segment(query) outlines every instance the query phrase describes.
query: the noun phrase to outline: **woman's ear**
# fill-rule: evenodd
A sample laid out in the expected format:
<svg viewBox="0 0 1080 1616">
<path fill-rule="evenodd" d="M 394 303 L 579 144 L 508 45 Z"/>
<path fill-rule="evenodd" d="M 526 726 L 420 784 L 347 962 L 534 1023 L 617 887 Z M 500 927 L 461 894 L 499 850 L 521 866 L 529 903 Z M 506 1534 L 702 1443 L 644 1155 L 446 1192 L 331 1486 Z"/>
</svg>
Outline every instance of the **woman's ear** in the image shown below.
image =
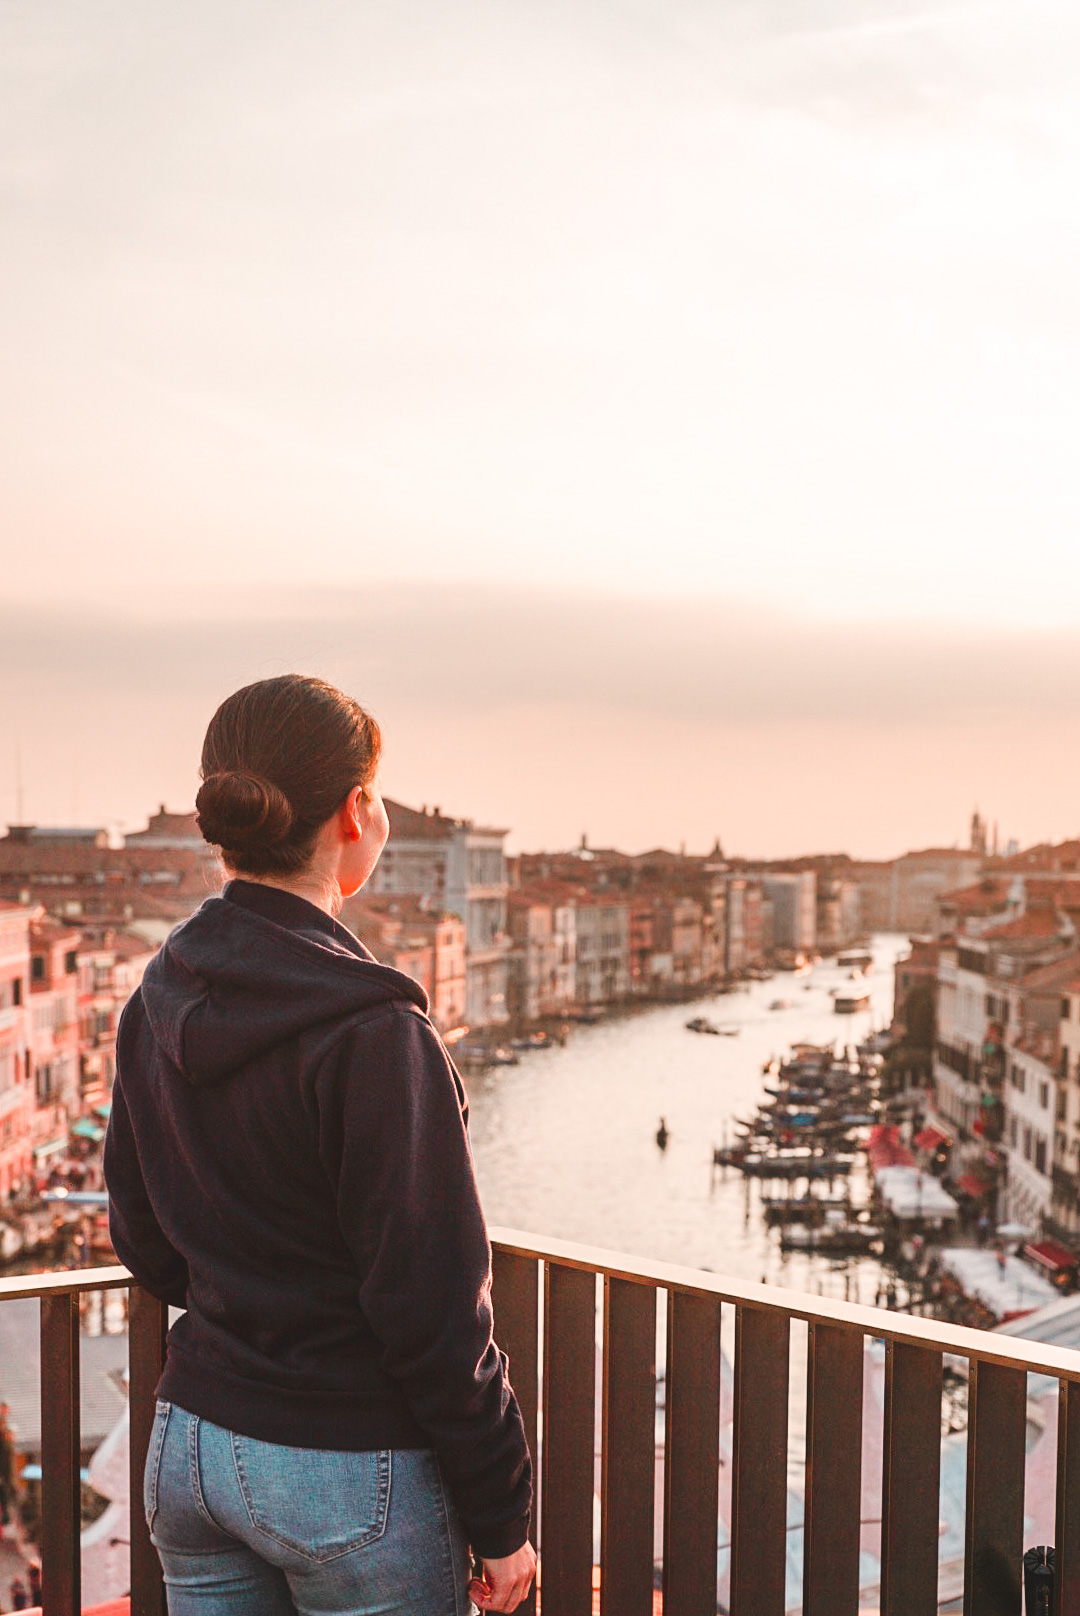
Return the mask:
<svg viewBox="0 0 1080 1616">
<path fill-rule="evenodd" d="M 361 802 L 363 797 L 363 788 L 358 786 L 352 789 L 342 805 L 342 825 L 346 838 L 351 841 L 359 841 L 363 833 Z"/>
</svg>

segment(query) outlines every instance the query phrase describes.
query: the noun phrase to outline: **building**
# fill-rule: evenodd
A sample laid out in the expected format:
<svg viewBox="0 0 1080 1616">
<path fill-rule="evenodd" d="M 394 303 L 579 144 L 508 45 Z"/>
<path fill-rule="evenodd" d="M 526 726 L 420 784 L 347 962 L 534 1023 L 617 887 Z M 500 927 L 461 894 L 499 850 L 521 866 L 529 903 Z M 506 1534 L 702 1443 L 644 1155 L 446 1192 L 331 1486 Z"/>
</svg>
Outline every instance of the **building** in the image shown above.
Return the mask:
<svg viewBox="0 0 1080 1616">
<path fill-rule="evenodd" d="M 444 816 L 439 808 L 415 810 L 386 798 L 391 837 L 368 887 L 374 895 L 407 894 L 421 895 L 436 911 L 453 913 L 466 923 L 466 1023 L 474 1028 L 504 1023 L 508 1018 L 508 979 L 510 940 L 507 928 L 508 873 L 504 846 L 506 830 L 477 826 L 471 821 Z"/>
<path fill-rule="evenodd" d="M 629 954 L 629 903 L 594 893 L 583 892 L 576 902 L 576 937 L 575 970 L 577 1003 L 583 1006 L 611 1004 L 628 998 L 630 989 Z"/>
<path fill-rule="evenodd" d="M 1006 1176 L 998 1208 L 999 1220 L 1019 1222 L 1037 1232 L 1051 1213 L 1053 1161 L 1057 1102 L 1057 1089 L 1052 1037 L 1047 1045 L 1019 1034 L 1006 1047 L 1006 1082 L 1004 1087 Z"/>
<path fill-rule="evenodd" d="M 6 1201 L 28 1183 L 32 1169 L 32 1130 L 34 1106 L 29 1045 L 30 960 L 29 915 L 24 907 L 0 901 L 0 1201 Z"/>
<path fill-rule="evenodd" d="M 126 834 L 124 838 L 124 847 L 130 849 L 182 849 L 202 851 L 207 846 L 199 828 L 197 815 L 194 811 L 177 813 L 168 811 L 162 803 L 157 813 L 148 817 L 148 825 L 143 830 Z"/>
<path fill-rule="evenodd" d="M 818 871 L 816 885 L 816 909 L 815 924 L 816 946 L 824 954 L 836 953 L 857 941 L 863 933 L 860 885 L 855 879 L 834 872 Z"/>
<path fill-rule="evenodd" d="M 857 885 L 860 925 L 865 935 L 895 931 L 894 869 L 892 861 L 853 861 L 848 869 L 848 877 Z"/>
<path fill-rule="evenodd" d="M 132 846 L 111 848 L 103 831 L 71 832 L 24 826 L 11 828 L 0 840 L 0 899 L 30 905 L 39 904 L 57 919 L 78 923 L 89 922 L 121 929 L 136 927 L 157 944 L 176 923 L 188 916 L 206 897 L 221 889 L 222 870 L 215 852 L 206 843 L 174 845 L 164 841 L 132 839 Z"/>
<path fill-rule="evenodd" d="M 936 1007 L 938 987 L 938 974 L 941 952 L 940 941 L 914 938 L 910 940 L 910 953 L 897 959 L 894 969 L 894 1020 L 899 1021 L 909 993 L 917 986 L 925 985 L 930 989 Z"/>
<path fill-rule="evenodd" d="M 77 958 L 78 973 L 79 1081 L 82 1109 L 103 1104 L 112 1088 L 116 1067 L 116 1037 L 120 1015 L 128 999 L 141 982 L 144 971 L 155 953 L 155 945 L 141 934 L 88 924 L 80 928 Z"/>
<path fill-rule="evenodd" d="M 937 1109 L 959 1135 L 954 1164 L 968 1193 L 985 1195 L 989 1204 L 996 1194 L 1000 1213 L 1002 1189 L 1008 1194 L 1007 1168 L 1013 1161 L 1017 1197 L 1036 1198 L 1040 1187 L 1015 1156 L 1006 1129 L 1016 1117 L 1020 1155 L 1024 1154 L 1025 1128 L 1033 1128 L 1028 1147 L 1036 1152 L 1038 1118 L 1031 1115 L 1031 1096 L 1040 1096 L 1037 1062 L 1046 1063 L 1046 1054 L 1032 1040 L 1032 1023 L 1038 1003 L 1036 972 L 1063 960 L 1076 949 L 1075 931 L 1070 921 L 1051 907 L 1016 916 L 969 923 L 978 929 L 942 941 L 938 977 L 937 1040 L 934 1053 L 933 1074 Z M 1010 1059 L 1025 1073 L 1023 1090 L 1014 1085 L 1010 1096 L 1006 1082 Z"/>
<path fill-rule="evenodd" d="M 979 874 L 983 861 L 979 854 L 955 849 L 928 849 L 905 854 L 893 862 L 890 901 L 889 930 L 934 936 L 938 925 L 938 902 L 941 895 L 972 884 Z"/>
<path fill-rule="evenodd" d="M 378 960 L 418 982 L 428 996 L 430 1018 L 442 1033 L 462 1025 L 464 1015 L 466 988 L 465 924 L 455 915 L 435 911 L 424 896 L 413 894 L 371 894 L 367 889 L 344 903 L 340 917 Z"/>
<path fill-rule="evenodd" d="M 1080 1243 L 1080 956 L 1079 952 L 1070 962 L 1072 967 L 1056 985 L 1059 991 L 1056 1034 L 1058 1055 L 1056 1076 L 1058 1093 L 1054 1160 L 1052 1168 L 1052 1214 L 1055 1230 L 1061 1236 Z"/>
<path fill-rule="evenodd" d="M 571 885 L 554 880 L 540 880 L 510 892 L 508 904 L 509 926 L 513 946 L 511 977 L 511 1009 L 514 1020 L 528 1022 L 565 1015 L 576 1002 L 577 892 Z"/>
<path fill-rule="evenodd" d="M 81 1112 L 78 1003 L 78 955 L 81 938 L 77 928 L 50 918 L 37 908 L 29 916 L 30 969 L 30 1072 L 34 1103 L 31 1131 L 36 1166 L 41 1167 L 50 1155 L 66 1150 L 69 1125 Z"/>
<path fill-rule="evenodd" d="M 816 947 L 816 919 L 817 915 L 816 874 L 812 869 L 791 873 L 765 872 L 760 879 L 765 899 L 772 905 L 772 941 L 775 950 L 793 953 L 809 953 Z"/>
</svg>

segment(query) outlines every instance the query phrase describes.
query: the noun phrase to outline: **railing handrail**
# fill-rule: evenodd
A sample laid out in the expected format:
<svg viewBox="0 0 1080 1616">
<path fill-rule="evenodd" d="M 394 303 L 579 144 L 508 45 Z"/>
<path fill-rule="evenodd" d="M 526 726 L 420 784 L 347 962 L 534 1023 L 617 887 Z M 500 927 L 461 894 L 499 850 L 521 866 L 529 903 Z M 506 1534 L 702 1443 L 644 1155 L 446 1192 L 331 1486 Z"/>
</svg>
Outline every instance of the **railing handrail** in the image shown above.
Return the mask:
<svg viewBox="0 0 1080 1616">
<path fill-rule="evenodd" d="M 984 1330 L 837 1300 L 628 1255 L 602 1248 L 540 1236 L 511 1228 L 493 1227 L 489 1232 L 494 1246 L 511 1253 L 671 1290 L 714 1297 L 722 1301 L 776 1311 L 807 1322 L 828 1324 L 889 1341 L 931 1348 L 981 1361 L 1080 1382 L 1080 1352 Z"/>
<path fill-rule="evenodd" d="M 603 1616 L 644 1616 L 654 1605 L 656 1505 L 661 1506 L 663 1600 L 683 1616 L 716 1616 L 719 1578 L 727 1578 L 730 1609 L 779 1616 L 790 1606 L 787 1563 L 788 1415 L 792 1318 L 807 1322 L 803 1609 L 855 1610 L 860 1582 L 864 1339 L 885 1338 L 881 1458 L 881 1608 L 885 1616 L 935 1609 L 939 1586 L 942 1354 L 957 1353 L 970 1360 L 963 1586 L 971 1609 L 1020 1611 L 1028 1371 L 1059 1377 L 1055 1538 L 1061 1616 L 1080 1604 L 1080 1352 L 822 1298 L 497 1226 L 492 1230 L 497 1329 L 511 1360 L 527 1438 L 536 1460 L 544 1530 L 545 1604 L 554 1616 L 581 1616 L 593 1589 L 596 1458 L 600 1454 L 600 1594 Z M 80 1607 L 79 1293 L 129 1287 L 131 1616 L 166 1616 L 161 1572 L 139 1505 L 169 1310 L 139 1287 L 124 1266 L 0 1280 L 0 1301 L 37 1296 L 41 1302 L 42 1438 L 41 1552 L 46 1612 L 74 1616 Z M 727 1544 L 718 1544 L 722 1388 L 721 1303 L 734 1307 Z M 664 1447 L 656 1448 L 657 1290 L 668 1295 Z M 597 1412 L 596 1324 L 603 1317 L 602 1398 Z M 602 1312 L 598 1312 L 596 1275 L 604 1278 Z"/>
<path fill-rule="evenodd" d="M 727 1302 L 778 1310 L 803 1321 L 825 1323 L 886 1340 L 934 1348 L 945 1352 L 1080 1382 L 1080 1352 L 983 1330 L 804 1293 L 727 1276 L 501 1226 L 489 1230 L 493 1245 L 508 1252 L 648 1284 L 654 1287 L 716 1297 Z M 118 1266 L 16 1276 L 0 1280 L 0 1301 L 122 1288 L 135 1283 L 127 1268 Z"/>
<path fill-rule="evenodd" d="M 11 1300 L 126 1288 L 136 1283 L 132 1274 L 122 1265 L 105 1267 L 35 1273 L 0 1279 L 0 1303 Z"/>
</svg>

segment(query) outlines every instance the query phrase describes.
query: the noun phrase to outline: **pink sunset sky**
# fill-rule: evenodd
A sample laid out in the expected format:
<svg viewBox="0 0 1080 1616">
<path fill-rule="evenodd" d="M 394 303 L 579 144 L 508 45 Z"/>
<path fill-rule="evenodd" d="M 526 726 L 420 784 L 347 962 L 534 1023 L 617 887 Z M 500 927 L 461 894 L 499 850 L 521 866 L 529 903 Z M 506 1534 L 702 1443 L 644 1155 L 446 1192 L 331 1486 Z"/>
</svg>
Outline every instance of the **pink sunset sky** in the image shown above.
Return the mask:
<svg viewBox="0 0 1080 1616">
<path fill-rule="evenodd" d="M 384 786 L 395 796 L 511 827 L 514 845 L 713 843 L 753 856 L 839 847 L 870 857 L 963 838 L 974 805 L 1021 842 L 1080 831 L 1080 560 L 1076 458 L 1080 409 L 1080 111 L 1080 14 L 1070 0 L 624 0 L 313 0 L 301 10 L 247 0 L 172 10 L 128 0 L 8 0 L 0 14 L 0 421 L 5 445 L 0 661 L 0 819 L 137 823 L 160 802 L 190 806 L 201 732 L 214 705 L 234 685 L 291 666 L 326 674 L 368 700 L 387 732 Z"/>
</svg>

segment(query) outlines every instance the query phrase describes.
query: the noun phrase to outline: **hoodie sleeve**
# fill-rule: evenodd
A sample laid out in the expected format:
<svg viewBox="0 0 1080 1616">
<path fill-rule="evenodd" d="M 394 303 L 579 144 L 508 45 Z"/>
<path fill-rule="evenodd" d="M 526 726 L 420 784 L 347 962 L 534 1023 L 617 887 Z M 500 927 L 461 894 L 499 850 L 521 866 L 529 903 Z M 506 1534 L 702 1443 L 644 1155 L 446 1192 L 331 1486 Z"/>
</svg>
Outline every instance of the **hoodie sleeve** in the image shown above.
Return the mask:
<svg viewBox="0 0 1080 1616">
<path fill-rule="evenodd" d="M 109 1197 L 109 1227 L 111 1240 L 119 1260 L 128 1267 L 140 1285 L 165 1302 L 185 1309 L 187 1305 L 188 1270 L 186 1260 L 176 1251 L 163 1232 L 149 1201 L 119 1072 L 112 1088 L 110 1117 L 104 1146 L 103 1166 Z"/>
<path fill-rule="evenodd" d="M 321 1155 L 336 1185 L 339 1223 L 359 1266 L 361 1308 L 383 1348 L 383 1367 L 401 1386 L 418 1423 L 429 1433 L 441 1468 L 476 1553 L 490 1557 L 512 1554 L 527 1537 L 532 1491 L 532 1470 L 520 1412 L 508 1379 L 507 1362 L 492 1337 L 490 1248 L 478 1197 L 463 1115 L 464 1098 L 453 1066 L 428 1020 L 413 1009 L 396 1008 L 351 1029 L 324 1061 L 317 1082 Z"/>
</svg>

